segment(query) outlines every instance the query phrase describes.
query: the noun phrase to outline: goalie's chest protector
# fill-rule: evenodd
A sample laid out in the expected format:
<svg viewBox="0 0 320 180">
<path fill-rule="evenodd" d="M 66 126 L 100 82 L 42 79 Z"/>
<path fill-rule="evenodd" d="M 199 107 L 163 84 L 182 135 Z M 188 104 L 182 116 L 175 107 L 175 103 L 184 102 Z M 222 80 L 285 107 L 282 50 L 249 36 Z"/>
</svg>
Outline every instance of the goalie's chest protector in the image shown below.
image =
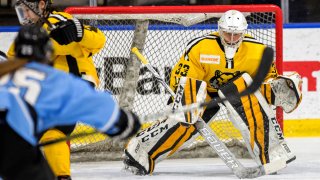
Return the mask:
<svg viewBox="0 0 320 180">
<path fill-rule="evenodd" d="M 257 70 L 260 64 L 261 56 L 265 46 L 254 39 L 253 38 L 245 37 L 242 44 L 238 49 L 233 59 L 227 60 L 225 57 L 224 49 L 220 42 L 220 38 L 201 40 L 204 42 L 199 42 L 199 46 L 195 46 L 195 51 L 198 51 L 196 58 L 197 63 L 199 63 L 201 68 L 204 72 L 203 77 L 197 79 L 204 79 L 208 85 L 208 92 L 216 92 L 219 87 L 226 83 L 231 79 L 235 77 L 244 72 L 248 73 L 251 76 L 255 76 Z"/>
</svg>

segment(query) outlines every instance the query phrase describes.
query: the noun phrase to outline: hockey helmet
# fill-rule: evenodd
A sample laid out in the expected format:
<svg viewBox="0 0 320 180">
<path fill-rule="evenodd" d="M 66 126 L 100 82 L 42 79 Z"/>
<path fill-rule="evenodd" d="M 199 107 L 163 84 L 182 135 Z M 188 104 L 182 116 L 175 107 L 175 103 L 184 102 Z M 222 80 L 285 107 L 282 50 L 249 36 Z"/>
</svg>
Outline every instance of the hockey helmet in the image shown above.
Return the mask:
<svg viewBox="0 0 320 180">
<path fill-rule="evenodd" d="M 230 10 L 226 12 L 225 12 L 219 20 L 218 23 L 218 28 L 219 34 L 221 38 L 221 42 L 225 48 L 227 58 L 233 58 L 234 54 L 236 50 L 240 45 L 243 39 L 243 38 L 248 26 L 245 16 L 240 12 L 236 10 Z M 231 50 L 230 52 L 229 54 L 229 50 Z"/>
<path fill-rule="evenodd" d="M 17 0 L 16 5 L 15 3 L 15 8 L 20 24 L 23 25 L 34 24 L 38 22 L 40 20 L 38 19 L 46 18 L 45 16 L 47 15 L 50 9 L 52 2 L 52 0 Z M 39 6 L 40 1 L 41 1 L 45 2 L 44 6 L 45 7 L 40 9 Z M 36 16 L 36 18 L 32 17 L 29 16 Z M 33 15 L 30 15 L 30 13 L 33 13 Z"/>
<path fill-rule="evenodd" d="M 15 49 L 14 49 L 16 57 L 19 58 L 26 59 L 29 61 L 34 61 L 44 63 L 49 63 L 51 60 L 51 58 L 53 51 L 52 43 L 48 34 L 42 27 L 34 25 L 25 25 L 27 26 L 22 26 L 18 33 L 17 37 L 15 38 L 14 45 Z"/>
</svg>

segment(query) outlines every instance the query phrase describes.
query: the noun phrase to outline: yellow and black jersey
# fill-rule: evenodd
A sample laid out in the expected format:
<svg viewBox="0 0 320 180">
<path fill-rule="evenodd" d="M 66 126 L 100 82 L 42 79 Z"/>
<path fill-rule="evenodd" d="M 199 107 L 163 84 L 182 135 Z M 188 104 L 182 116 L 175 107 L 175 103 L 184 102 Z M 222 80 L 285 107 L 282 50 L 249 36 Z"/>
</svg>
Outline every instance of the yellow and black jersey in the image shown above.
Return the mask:
<svg viewBox="0 0 320 180">
<path fill-rule="evenodd" d="M 207 89 L 209 93 L 215 93 L 219 87 L 223 85 L 234 77 L 244 72 L 246 72 L 254 77 L 260 64 L 261 58 L 265 45 L 248 35 L 245 36 L 233 59 L 227 60 L 225 56 L 223 44 L 222 46 L 218 32 L 211 33 L 212 34 L 194 39 L 188 43 L 188 44 L 183 55 L 174 67 L 171 73 L 170 83 L 170 87 L 175 90 L 180 77 L 185 76 L 205 81 L 207 84 Z M 266 79 L 277 76 L 277 72 L 273 64 Z"/>
<path fill-rule="evenodd" d="M 106 39 L 103 33 L 99 29 L 89 26 L 84 25 L 84 34 L 83 39 L 79 42 L 72 42 L 66 45 L 62 45 L 58 44 L 55 40 L 51 38 L 53 45 L 54 51 L 53 62 L 53 66 L 56 68 L 83 78 L 97 85 L 99 84 L 99 80 L 93 60 L 91 56 L 101 50 L 104 46 Z M 64 12 L 59 12 L 53 11 L 47 19 L 51 24 L 55 24 L 61 21 L 65 21 L 67 19 L 73 19 L 72 15 Z M 9 58 L 14 56 L 14 45 L 12 44 L 7 54 Z M 44 23 L 43 27 L 48 31 L 48 25 Z"/>
</svg>

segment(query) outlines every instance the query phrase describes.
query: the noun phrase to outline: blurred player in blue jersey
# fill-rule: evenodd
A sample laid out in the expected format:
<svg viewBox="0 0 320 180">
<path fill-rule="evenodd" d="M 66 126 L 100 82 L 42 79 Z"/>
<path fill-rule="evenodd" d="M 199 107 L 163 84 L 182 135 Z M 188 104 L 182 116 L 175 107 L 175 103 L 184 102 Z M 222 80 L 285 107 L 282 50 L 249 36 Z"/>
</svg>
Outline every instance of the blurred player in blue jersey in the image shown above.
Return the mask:
<svg viewBox="0 0 320 180">
<path fill-rule="evenodd" d="M 52 68 L 48 66 L 53 50 L 49 37 L 44 29 L 34 26 L 22 26 L 15 40 L 15 57 L 12 61 L 8 61 L 0 63 L 0 159 L 0 177 L 12 180 L 24 179 L 43 180 L 51 180 L 55 179 L 54 175 L 48 164 L 44 158 L 37 144 L 42 132 L 57 126 L 67 126 L 76 124 L 79 119 L 84 123 L 88 124 L 94 127 L 99 131 L 106 134 L 111 137 L 119 139 L 127 139 L 136 133 L 140 127 L 140 123 L 138 117 L 134 114 L 120 108 L 109 93 L 95 91 L 88 83 L 81 79 Z"/>
</svg>

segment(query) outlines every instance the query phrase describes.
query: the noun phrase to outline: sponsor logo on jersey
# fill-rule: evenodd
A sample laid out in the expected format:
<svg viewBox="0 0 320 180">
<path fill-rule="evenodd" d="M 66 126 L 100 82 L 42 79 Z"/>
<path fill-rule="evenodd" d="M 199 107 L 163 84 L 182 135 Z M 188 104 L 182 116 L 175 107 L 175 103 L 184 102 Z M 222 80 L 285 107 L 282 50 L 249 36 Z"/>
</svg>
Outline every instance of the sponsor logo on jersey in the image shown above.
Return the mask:
<svg viewBox="0 0 320 180">
<path fill-rule="evenodd" d="M 218 55 L 214 55 L 200 54 L 200 63 L 213 64 L 220 64 L 220 56 Z"/>
</svg>

